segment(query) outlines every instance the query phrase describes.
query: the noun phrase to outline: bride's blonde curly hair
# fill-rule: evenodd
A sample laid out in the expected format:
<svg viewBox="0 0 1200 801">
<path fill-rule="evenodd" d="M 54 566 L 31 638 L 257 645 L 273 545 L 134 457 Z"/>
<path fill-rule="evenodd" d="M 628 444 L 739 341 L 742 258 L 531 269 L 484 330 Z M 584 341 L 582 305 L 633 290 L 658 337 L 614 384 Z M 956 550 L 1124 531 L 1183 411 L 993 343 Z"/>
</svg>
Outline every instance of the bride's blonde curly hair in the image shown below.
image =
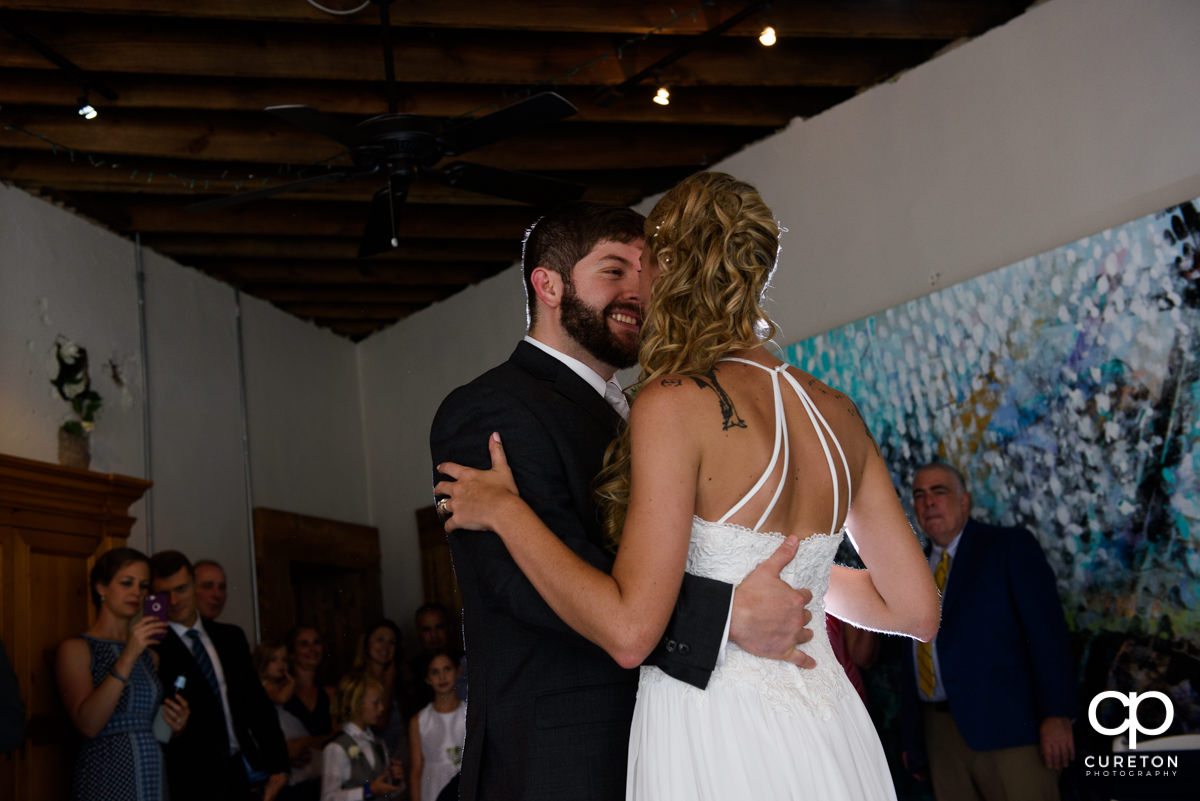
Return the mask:
<svg viewBox="0 0 1200 801">
<path fill-rule="evenodd" d="M 689 177 L 667 192 L 645 219 L 645 249 L 650 263 L 660 268 L 644 318 L 639 358 L 642 369 L 633 392 L 661 377 L 675 374 L 700 375 L 710 371 L 718 360 L 730 352 L 755 346 L 775 335 L 777 328 L 760 305 L 777 261 L 779 229 L 771 211 L 753 187 L 721 172 L 704 172 Z M 606 453 L 605 466 L 597 480 L 597 493 L 604 515 L 606 535 L 614 546 L 619 540 L 629 499 L 630 455 L 628 426 Z"/>
</svg>

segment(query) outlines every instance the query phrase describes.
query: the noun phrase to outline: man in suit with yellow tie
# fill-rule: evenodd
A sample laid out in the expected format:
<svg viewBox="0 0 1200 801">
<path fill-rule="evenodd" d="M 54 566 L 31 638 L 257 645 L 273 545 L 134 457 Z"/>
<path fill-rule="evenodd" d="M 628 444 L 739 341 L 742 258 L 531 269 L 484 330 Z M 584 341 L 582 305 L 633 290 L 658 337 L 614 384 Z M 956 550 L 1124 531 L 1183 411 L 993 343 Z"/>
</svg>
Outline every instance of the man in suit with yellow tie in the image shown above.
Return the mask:
<svg viewBox="0 0 1200 801">
<path fill-rule="evenodd" d="M 937 637 L 930 643 L 916 643 L 904 666 L 910 673 L 905 699 L 905 764 L 920 779 L 928 771 L 938 801 L 1030 801 L 1034 799 L 1058 799 L 1057 773 L 1075 757 L 1072 727 L 1074 684 L 1067 630 L 1053 574 L 1034 536 L 1026 529 L 988 526 L 970 518 L 970 495 L 961 474 L 949 465 L 934 462 L 917 470 L 911 493 L 919 526 L 931 540 L 930 565 L 943 596 L 942 621 Z"/>
</svg>

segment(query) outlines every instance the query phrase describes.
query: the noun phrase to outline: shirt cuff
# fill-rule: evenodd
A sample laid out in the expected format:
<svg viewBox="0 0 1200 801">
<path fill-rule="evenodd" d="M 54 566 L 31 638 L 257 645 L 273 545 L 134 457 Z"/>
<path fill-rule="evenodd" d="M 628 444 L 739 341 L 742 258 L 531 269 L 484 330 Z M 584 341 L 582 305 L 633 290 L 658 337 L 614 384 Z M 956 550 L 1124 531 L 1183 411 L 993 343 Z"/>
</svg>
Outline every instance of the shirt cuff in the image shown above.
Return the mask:
<svg viewBox="0 0 1200 801">
<path fill-rule="evenodd" d="M 730 596 L 730 602 L 724 629 L 721 641 L 715 663 L 715 666 L 721 666 L 725 659 L 726 649 L 729 639 L 733 606 L 733 600 L 737 587 L 735 586 Z"/>
</svg>

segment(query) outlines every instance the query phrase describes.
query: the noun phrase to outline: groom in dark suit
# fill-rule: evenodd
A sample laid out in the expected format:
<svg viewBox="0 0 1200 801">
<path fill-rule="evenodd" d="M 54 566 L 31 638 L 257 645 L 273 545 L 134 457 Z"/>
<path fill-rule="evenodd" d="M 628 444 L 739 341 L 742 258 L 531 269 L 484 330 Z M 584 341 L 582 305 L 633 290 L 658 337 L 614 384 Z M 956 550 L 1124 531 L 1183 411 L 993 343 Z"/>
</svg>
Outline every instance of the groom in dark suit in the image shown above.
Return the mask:
<svg viewBox="0 0 1200 801">
<path fill-rule="evenodd" d="M 196 609 L 194 570 L 187 557 L 176 551 L 163 551 L 152 556 L 151 565 L 154 592 L 168 595 L 169 631 L 156 649 L 159 656 L 158 674 L 166 692 L 171 692 L 179 675 L 187 680 L 182 692 L 192 709 L 187 727 L 164 747 L 167 778 L 171 801 L 239 801 L 250 797 L 247 764 L 259 773 L 271 775 L 261 798 L 270 801 L 286 783 L 290 763 L 276 712 L 252 666 L 247 640 L 239 627 L 201 618 Z"/>
<path fill-rule="evenodd" d="M 907 671 L 905 760 L 909 770 L 921 776 L 927 764 L 938 801 L 1058 799 L 1057 774 L 1075 755 L 1070 717 L 1074 710 L 1073 672 L 1066 625 L 1052 572 L 1034 536 L 1026 529 L 989 526 L 969 518 L 970 498 L 960 473 L 949 465 L 934 463 L 920 468 L 913 479 L 912 498 L 919 525 L 931 540 L 930 566 L 943 593 L 941 627 L 931 644 L 915 644 L 905 667 Z"/>
<path fill-rule="evenodd" d="M 613 554 L 606 546 L 591 489 L 605 451 L 629 409 L 613 374 L 635 364 L 642 313 L 638 276 L 644 219 L 634 211 L 578 202 L 541 219 L 527 235 L 523 256 L 530 329 L 509 360 L 448 395 L 431 425 L 432 463 L 451 461 L 479 468 L 491 466 L 486 440 L 499 431 L 522 498 L 570 548 L 600 570 L 611 571 Z M 578 635 L 556 616 L 521 573 L 496 534 L 457 531 L 449 535 L 456 576 L 463 595 L 469 698 L 460 791 L 463 801 L 588 801 L 623 799 L 629 731 L 638 673 L 620 668 L 604 651 Z M 794 552 L 794 544 L 783 548 L 738 586 L 686 575 L 669 628 L 648 661 L 682 681 L 704 688 L 728 637 L 747 650 L 805 665 L 812 662 L 794 647 L 812 636 L 806 629 L 808 591 L 792 591 L 777 575 Z"/>
</svg>

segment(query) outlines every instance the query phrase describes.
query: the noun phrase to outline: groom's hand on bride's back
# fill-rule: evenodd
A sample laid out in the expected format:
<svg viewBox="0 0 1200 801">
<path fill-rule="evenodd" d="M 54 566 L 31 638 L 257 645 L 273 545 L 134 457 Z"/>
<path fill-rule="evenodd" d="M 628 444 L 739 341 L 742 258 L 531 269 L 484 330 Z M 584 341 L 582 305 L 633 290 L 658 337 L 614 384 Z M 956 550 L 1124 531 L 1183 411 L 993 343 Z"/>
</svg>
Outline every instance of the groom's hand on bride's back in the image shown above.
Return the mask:
<svg viewBox="0 0 1200 801">
<path fill-rule="evenodd" d="M 813 632 L 808 627 L 813 615 L 806 607 L 813 597 L 808 589 L 795 590 L 780 578 L 780 573 L 795 555 L 799 540 L 792 535 L 766 560 L 759 565 L 737 586 L 734 596 L 729 639 L 745 651 L 764 657 L 791 662 L 799 667 L 810 668 L 817 665 L 812 658 L 797 647 L 813 638 Z"/>
</svg>

